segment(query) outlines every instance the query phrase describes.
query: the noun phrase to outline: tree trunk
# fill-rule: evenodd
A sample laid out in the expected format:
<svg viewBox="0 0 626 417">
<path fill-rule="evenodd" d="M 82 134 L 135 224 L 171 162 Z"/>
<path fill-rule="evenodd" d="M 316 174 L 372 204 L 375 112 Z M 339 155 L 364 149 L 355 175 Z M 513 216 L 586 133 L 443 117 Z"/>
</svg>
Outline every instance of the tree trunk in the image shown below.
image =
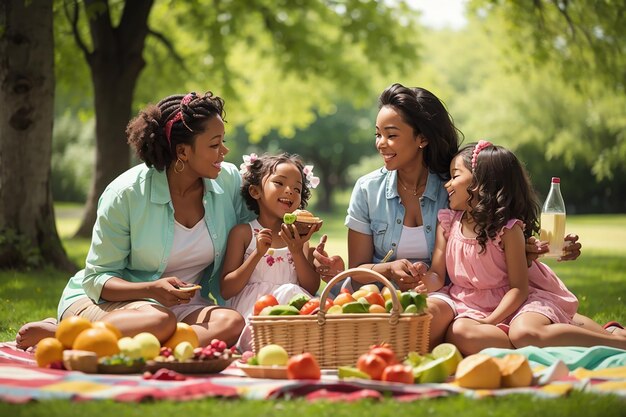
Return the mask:
<svg viewBox="0 0 626 417">
<path fill-rule="evenodd" d="M 53 14 L 51 1 L 4 0 L 0 5 L 0 55 L 0 166 L 0 268 L 14 268 L 37 267 L 47 263 L 64 270 L 76 270 L 75 266 L 70 262 L 62 246 L 55 225 L 50 182 L 54 92 L 54 65 Z"/>
<path fill-rule="evenodd" d="M 148 30 L 147 23 L 153 0 L 128 0 L 125 4 L 124 11 L 118 27 L 112 27 L 107 5 L 107 10 L 91 17 L 89 27 L 95 49 L 91 52 L 84 50 L 91 72 L 94 89 L 96 124 L 96 140 L 94 173 L 81 223 L 75 236 L 91 237 L 92 229 L 95 222 L 98 199 L 108 184 L 129 167 L 130 159 L 129 148 L 126 141 L 125 129 L 131 115 L 133 97 L 138 78 L 145 65 L 142 55 Z M 85 1 L 85 7 L 89 8 L 92 1 Z"/>
</svg>

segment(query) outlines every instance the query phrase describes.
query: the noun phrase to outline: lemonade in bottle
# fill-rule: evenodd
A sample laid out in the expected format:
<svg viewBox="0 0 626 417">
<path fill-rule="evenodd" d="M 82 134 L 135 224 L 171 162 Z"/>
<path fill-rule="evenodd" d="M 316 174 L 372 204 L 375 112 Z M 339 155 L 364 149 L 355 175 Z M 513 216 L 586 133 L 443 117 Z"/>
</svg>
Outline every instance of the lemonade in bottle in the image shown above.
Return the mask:
<svg viewBox="0 0 626 417">
<path fill-rule="evenodd" d="M 550 190 L 542 208 L 540 222 L 540 240 L 549 242 L 549 251 L 544 256 L 557 258 L 562 256 L 564 243 L 565 232 L 566 214 L 564 202 L 560 190 L 560 177 L 552 177 Z"/>
</svg>

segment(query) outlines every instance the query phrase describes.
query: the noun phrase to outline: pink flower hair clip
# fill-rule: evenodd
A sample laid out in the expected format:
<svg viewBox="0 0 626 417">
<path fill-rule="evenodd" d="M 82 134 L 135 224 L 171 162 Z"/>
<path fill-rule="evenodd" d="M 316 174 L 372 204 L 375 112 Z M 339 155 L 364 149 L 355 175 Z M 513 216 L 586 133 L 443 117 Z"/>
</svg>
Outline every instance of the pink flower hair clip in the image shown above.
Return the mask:
<svg viewBox="0 0 626 417">
<path fill-rule="evenodd" d="M 250 170 L 250 168 L 257 159 L 258 161 L 258 156 L 256 153 L 252 153 L 249 155 L 243 155 L 243 161 L 244 161 L 240 166 L 240 174 L 244 174 Z"/>
<path fill-rule="evenodd" d="M 472 153 L 472 158 L 471 163 L 472 171 L 474 171 L 476 167 L 478 154 L 484 149 L 490 146 L 492 146 L 492 143 L 488 141 L 484 140 L 479 140 L 477 144 L 476 144 Z"/>
<path fill-rule="evenodd" d="M 313 170 L 314 166 L 312 165 L 306 165 L 303 170 L 303 174 L 304 173 L 307 180 L 310 188 L 314 189 L 318 186 L 320 182 L 320 178 L 313 175 Z"/>
</svg>

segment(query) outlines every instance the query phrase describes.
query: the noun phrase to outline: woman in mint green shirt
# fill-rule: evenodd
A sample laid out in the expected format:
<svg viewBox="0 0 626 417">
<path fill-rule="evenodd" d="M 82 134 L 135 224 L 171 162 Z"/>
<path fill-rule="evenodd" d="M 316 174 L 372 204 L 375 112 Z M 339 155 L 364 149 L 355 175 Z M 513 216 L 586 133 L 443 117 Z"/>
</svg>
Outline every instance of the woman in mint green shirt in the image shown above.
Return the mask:
<svg viewBox="0 0 626 417">
<path fill-rule="evenodd" d="M 201 96 L 191 93 L 169 97 L 144 109 L 127 126 L 128 142 L 144 163 L 128 170 L 110 183 L 101 196 L 85 268 L 72 277 L 63 291 L 58 309 L 58 320 L 76 315 L 95 321 L 106 321 L 118 327 L 124 336 L 131 336 L 140 332 L 151 332 L 163 343 L 173 334 L 177 322 L 185 322 L 193 327 L 203 347 L 216 337 L 231 345 L 235 343 L 244 325 L 244 320 L 236 311 L 217 306 L 222 302 L 219 287 L 219 279 L 228 233 L 234 225 L 252 220 L 253 214 L 247 210 L 240 193 L 241 180 L 237 167 L 223 161 L 229 150 L 224 144 L 223 99 L 208 93 Z M 34 345 L 44 337 L 53 336 L 56 326 L 54 318 L 22 326 L 16 338 L 19 347 L 26 348 Z M 184 291 L 189 285 L 201 285 L 201 290 Z"/>
</svg>

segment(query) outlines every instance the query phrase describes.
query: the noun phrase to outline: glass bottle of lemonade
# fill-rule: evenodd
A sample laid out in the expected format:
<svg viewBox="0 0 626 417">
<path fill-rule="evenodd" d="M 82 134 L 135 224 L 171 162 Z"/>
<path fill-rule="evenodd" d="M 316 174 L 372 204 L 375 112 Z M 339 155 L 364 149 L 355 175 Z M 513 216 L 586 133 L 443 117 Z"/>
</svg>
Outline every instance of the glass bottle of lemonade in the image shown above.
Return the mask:
<svg viewBox="0 0 626 417">
<path fill-rule="evenodd" d="M 549 241 L 549 252 L 544 255 L 548 257 L 560 257 L 563 253 L 565 230 L 566 214 L 565 205 L 560 190 L 560 177 L 552 177 L 550 190 L 542 208 L 540 223 L 540 241 Z"/>
</svg>

